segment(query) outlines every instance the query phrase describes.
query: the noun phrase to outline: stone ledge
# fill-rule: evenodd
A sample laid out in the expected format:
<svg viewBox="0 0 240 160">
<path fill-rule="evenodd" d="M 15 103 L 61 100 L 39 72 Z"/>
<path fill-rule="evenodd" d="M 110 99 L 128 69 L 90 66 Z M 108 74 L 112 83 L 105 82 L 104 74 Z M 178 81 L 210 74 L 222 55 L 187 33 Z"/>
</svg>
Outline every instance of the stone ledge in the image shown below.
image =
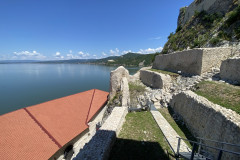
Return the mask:
<svg viewBox="0 0 240 160">
<path fill-rule="evenodd" d="M 159 73 L 153 71 L 147 70 L 140 70 L 140 79 L 142 82 L 144 84 L 148 86 L 153 88 L 164 89 L 169 89 L 171 85 L 171 82 L 172 80 L 170 76 L 165 74 Z"/>
</svg>

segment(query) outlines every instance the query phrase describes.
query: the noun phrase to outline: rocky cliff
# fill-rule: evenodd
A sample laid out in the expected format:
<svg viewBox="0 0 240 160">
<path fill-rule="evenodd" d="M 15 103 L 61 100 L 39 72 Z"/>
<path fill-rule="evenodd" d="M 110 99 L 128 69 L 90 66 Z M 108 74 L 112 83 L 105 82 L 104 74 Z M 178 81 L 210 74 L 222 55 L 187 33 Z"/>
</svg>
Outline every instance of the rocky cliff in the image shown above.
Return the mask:
<svg viewBox="0 0 240 160">
<path fill-rule="evenodd" d="M 187 7 L 180 8 L 180 13 L 178 19 L 178 26 L 175 32 L 170 34 L 167 42 L 164 47 L 162 52 L 163 54 L 170 53 L 176 51 L 181 51 L 188 48 L 200 48 L 217 47 L 221 46 L 224 47 L 231 46 L 235 47 L 239 49 L 240 47 L 239 43 L 240 39 L 240 4 L 238 0 L 196 0 Z"/>
</svg>

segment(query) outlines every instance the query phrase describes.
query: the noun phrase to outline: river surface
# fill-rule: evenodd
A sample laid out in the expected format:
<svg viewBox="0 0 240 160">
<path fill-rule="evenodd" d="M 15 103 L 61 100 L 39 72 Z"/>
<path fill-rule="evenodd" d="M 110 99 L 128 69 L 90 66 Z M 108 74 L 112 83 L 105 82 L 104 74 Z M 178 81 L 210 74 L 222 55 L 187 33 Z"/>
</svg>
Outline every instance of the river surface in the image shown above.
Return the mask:
<svg viewBox="0 0 240 160">
<path fill-rule="evenodd" d="M 84 91 L 92 89 L 98 89 L 106 91 L 109 91 L 110 79 L 110 72 L 117 68 L 115 67 L 100 65 L 76 64 L 33 64 L 30 63 L 26 64 L 0 64 L 0 115 L 25 107 L 41 103 L 47 101 Z M 130 74 L 134 74 L 140 68 L 128 68 Z"/>
</svg>

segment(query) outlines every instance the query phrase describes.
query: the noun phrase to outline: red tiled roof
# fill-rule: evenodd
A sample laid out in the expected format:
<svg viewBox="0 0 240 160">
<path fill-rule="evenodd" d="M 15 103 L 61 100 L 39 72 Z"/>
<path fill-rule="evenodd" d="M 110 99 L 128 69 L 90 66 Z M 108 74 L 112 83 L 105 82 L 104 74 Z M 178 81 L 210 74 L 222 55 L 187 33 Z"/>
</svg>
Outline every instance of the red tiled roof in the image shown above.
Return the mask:
<svg viewBox="0 0 240 160">
<path fill-rule="evenodd" d="M 0 159 L 2 160 L 27 159 L 37 160 L 40 159 L 47 159 L 53 155 L 59 148 L 45 133 L 24 110 L 25 109 L 21 109 L 4 115 L 0 117 Z"/>
<path fill-rule="evenodd" d="M 107 98 L 108 94 L 109 93 L 99 90 L 95 90 L 95 93 L 93 97 L 91 106 L 90 111 L 88 115 L 87 122 L 88 122 L 92 119 L 96 112 L 99 112 L 97 111 L 101 108 L 97 107 L 100 105 L 105 105 L 103 104 L 107 101 L 105 99 Z"/>
<path fill-rule="evenodd" d="M 107 100 L 108 92 L 97 90 L 91 90 L 83 92 L 36 105 L 22 109 L 0 116 L 0 159 L 46 159 L 50 157 L 62 146 L 78 135 L 83 131 L 88 128 L 87 123 L 101 108 Z"/>
</svg>

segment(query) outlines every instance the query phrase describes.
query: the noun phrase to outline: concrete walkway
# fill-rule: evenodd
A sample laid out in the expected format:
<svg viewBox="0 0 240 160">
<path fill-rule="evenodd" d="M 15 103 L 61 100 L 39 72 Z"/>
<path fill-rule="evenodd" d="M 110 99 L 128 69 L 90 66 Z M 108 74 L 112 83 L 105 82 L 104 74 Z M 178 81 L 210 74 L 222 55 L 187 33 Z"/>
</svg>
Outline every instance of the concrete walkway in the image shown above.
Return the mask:
<svg viewBox="0 0 240 160">
<path fill-rule="evenodd" d="M 175 137 L 180 137 L 167 121 L 156 108 L 152 104 L 150 111 L 151 113 L 158 125 L 165 137 L 174 153 L 177 153 L 178 140 L 179 139 Z M 181 145 L 179 153 L 180 152 L 188 152 L 192 150 L 187 146 L 185 142 L 181 140 Z"/>
</svg>

